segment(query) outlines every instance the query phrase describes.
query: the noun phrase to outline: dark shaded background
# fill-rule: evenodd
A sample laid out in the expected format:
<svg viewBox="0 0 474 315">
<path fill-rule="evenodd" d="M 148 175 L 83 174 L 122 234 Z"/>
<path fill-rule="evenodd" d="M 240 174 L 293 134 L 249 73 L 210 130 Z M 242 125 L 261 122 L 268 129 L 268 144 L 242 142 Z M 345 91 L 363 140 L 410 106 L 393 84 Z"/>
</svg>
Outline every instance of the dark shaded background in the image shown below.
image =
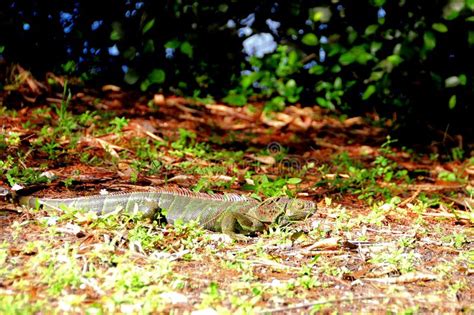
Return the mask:
<svg viewBox="0 0 474 315">
<path fill-rule="evenodd" d="M 348 1 L 128 1 L 89 1 L 6 1 L 0 2 L 0 50 L 3 63 L 19 63 L 40 79 L 49 71 L 82 77 L 86 85 L 112 83 L 148 92 L 161 91 L 203 97 L 207 95 L 222 98 L 229 94 L 238 97 L 223 99 L 230 103 L 264 100 L 273 111 L 288 103 L 316 104 L 350 113 L 377 112 L 386 117 L 397 117 L 399 136 L 414 141 L 430 140 L 442 130 L 452 134 L 460 133 L 472 140 L 473 92 L 474 2 L 470 0 L 440 1 Z M 275 51 L 253 57 L 244 52 L 243 41 L 261 33 L 270 34 L 276 47 L 286 47 L 279 53 Z M 314 13 L 322 9 L 332 13 L 317 19 Z M 304 35 L 315 34 L 317 41 L 307 42 Z M 253 41 L 263 47 L 268 47 L 269 43 Z M 373 93 L 368 98 L 366 92 L 371 89 Z"/>
</svg>

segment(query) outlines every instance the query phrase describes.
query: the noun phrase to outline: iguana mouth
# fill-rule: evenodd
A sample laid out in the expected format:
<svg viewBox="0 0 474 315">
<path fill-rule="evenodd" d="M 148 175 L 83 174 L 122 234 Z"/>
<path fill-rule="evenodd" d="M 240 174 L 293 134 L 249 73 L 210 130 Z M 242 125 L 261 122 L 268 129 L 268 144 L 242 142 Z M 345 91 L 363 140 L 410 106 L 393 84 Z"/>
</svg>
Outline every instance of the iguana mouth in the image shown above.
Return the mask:
<svg viewBox="0 0 474 315">
<path fill-rule="evenodd" d="M 299 215 L 294 215 L 290 216 L 284 213 L 277 217 L 276 221 L 275 221 L 278 225 L 285 226 L 289 225 L 295 222 L 301 221 L 311 216 L 313 212 L 309 211 L 305 211 L 304 215 L 297 214 Z"/>
</svg>

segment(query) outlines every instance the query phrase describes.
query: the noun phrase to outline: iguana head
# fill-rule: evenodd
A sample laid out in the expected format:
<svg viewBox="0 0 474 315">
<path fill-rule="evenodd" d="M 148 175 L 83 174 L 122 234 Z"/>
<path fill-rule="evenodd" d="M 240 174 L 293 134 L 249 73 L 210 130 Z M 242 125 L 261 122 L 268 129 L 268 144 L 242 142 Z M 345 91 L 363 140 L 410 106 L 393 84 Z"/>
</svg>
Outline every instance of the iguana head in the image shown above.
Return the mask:
<svg viewBox="0 0 474 315">
<path fill-rule="evenodd" d="M 316 210 L 316 206 L 314 202 L 300 199 L 294 199 L 281 197 L 279 198 L 269 199 L 263 202 L 257 209 L 257 217 L 260 221 L 270 223 L 276 222 L 282 224 L 288 223 L 292 221 L 296 221 L 303 220 L 313 214 Z"/>
<path fill-rule="evenodd" d="M 298 221 L 303 220 L 309 217 L 315 213 L 316 209 L 316 205 L 313 201 L 309 201 L 300 199 L 280 198 L 279 197 L 278 202 L 284 206 L 284 211 L 279 219 L 285 222 Z"/>
</svg>

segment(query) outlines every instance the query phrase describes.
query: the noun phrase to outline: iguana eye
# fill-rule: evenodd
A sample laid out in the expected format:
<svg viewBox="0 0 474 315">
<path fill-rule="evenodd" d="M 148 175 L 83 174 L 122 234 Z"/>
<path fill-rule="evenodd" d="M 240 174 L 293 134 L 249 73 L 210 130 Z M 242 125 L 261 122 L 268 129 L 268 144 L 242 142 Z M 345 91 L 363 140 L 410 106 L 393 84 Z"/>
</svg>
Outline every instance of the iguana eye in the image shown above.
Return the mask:
<svg viewBox="0 0 474 315">
<path fill-rule="evenodd" d="M 305 207 L 305 206 L 304 202 L 300 201 L 297 201 L 296 208 L 300 209 L 304 209 Z"/>
</svg>

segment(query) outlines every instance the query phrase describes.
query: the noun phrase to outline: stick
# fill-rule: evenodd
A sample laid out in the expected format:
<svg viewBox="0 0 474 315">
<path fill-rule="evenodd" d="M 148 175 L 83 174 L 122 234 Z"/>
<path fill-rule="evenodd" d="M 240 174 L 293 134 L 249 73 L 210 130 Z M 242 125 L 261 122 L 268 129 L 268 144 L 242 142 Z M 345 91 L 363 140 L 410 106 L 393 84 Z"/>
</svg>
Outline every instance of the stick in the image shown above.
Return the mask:
<svg viewBox="0 0 474 315">
<path fill-rule="evenodd" d="M 265 309 L 257 312 L 258 314 L 269 313 L 283 312 L 302 308 L 306 308 L 311 307 L 316 305 L 331 304 L 347 302 L 366 300 L 388 298 L 388 296 L 386 295 L 378 295 L 376 296 L 360 297 L 356 297 L 340 299 L 329 301 L 318 301 L 306 303 L 303 304 L 284 307 L 272 309 Z"/>
</svg>

